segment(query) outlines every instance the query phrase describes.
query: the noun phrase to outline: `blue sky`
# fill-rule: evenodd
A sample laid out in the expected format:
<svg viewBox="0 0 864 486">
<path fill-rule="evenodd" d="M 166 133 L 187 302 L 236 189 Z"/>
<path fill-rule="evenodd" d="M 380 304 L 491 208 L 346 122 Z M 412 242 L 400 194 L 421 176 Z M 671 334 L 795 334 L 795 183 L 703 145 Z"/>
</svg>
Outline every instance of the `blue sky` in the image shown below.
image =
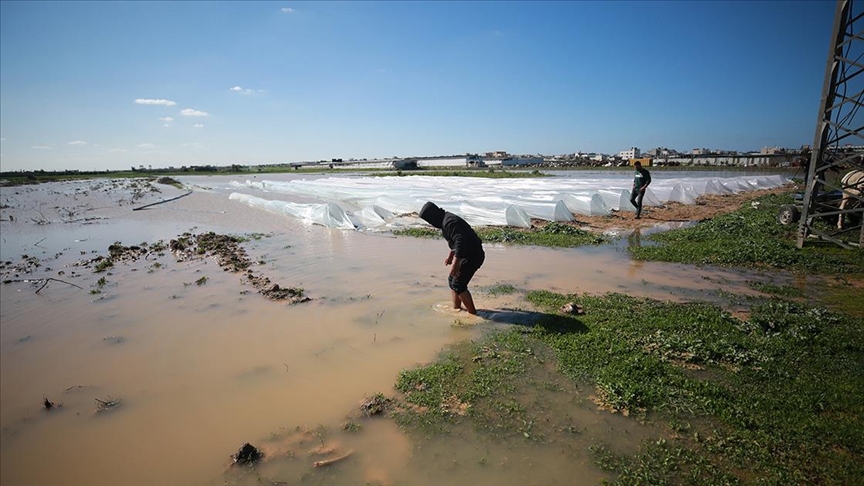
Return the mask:
<svg viewBox="0 0 864 486">
<path fill-rule="evenodd" d="M 504 150 L 514 153 L 558 154 L 590 151 L 613 153 L 635 146 L 645 150 L 662 145 L 686 152 L 696 147 L 753 151 L 765 146 L 795 147 L 812 143 L 835 5 L 832 1 L 514 2 L 327 2 L 73 2 L 1 1 L 0 6 L 0 165 L 3 170 L 121 169 L 141 165 L 256 164 L 340 158 L 404 157 Z"/>
</svg>

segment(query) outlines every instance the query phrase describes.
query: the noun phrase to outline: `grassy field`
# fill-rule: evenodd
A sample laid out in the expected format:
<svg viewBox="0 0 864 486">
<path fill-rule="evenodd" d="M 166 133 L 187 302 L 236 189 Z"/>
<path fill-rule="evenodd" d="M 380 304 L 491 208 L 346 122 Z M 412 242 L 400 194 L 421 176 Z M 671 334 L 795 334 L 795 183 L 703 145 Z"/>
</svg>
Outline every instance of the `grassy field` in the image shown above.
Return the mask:
<svg viewBox="0 0 864 486">
<path fill-rule="evenodd" d="M 763 293 L 762 297 L 729 296 L 748 305 L 748 312 L 734 314 L 719 305 L 701 302 L 679 304 L 622 295 L 565 295 L 544 291 L 523 292 L 507 282 L 483 291 L 491 295 L 514 294 L 537 316 L 533 326 L 514 325 L 445 350 L 438 362 L 401 372 L 395 385 L 402 404 L 392 416 L 408 433 L 418 437 L 450 434 L 466 425 L 495 440 L 525 440 L 525 448 L 547 443 L 589 448 L 598 467 L 612 472 L 619 484 L 859 484 L 864 474 L 864 306 L 862 250 L 842 250 L 829 245 L 810 244 L 802 251 L 794 247 L 794 234 L 774 221 L 777 207 L 788 200 L 788 195 L 762 197 L 755 206 L 747 202 L 738 211 L 703 222 L 691 228 L 652 235 L 655 245 L 632 249 L 633 258 L 749 269 L 767 273 L 788 269 L 809 280 L 817 290 L 805 292 L 793 286 L 753 282 L 749 286 Z M 574 424 L 556 397 L 568 389 L 591 389 L 594 402 L 568 405 L 596 407 L 655 425 L 659 431 L 632 454 L 600 439 L 587 444 L 579 438 L 579 424 Z M 558 311 L 565 303 L 581 304 L 586 314 L 577 317 Z M 562 247 L 598 242 L 576 238 Z M 517 243 L 544 244 L 540 236 Z"/>
<path fill-rule="evenodd" d="M 784 226 L 776 223 L 776 215 L 780 205 L 792 203 L 792 195 L 788 194 L 762 196 L 753 203 L 747 202 L 737 211 L 702 222 L 693 227 L 658 233 L 646 238 L 660 244 L 631 248 L 631 255 L 636 259 L 712 265 L 758 269 L 783 269 L 803 273 L 864 273 L 864 250 L 845 250 L 831 243 L 808 241 L 804 248 L 799 250 L 795 245 L 796 225 Z M 858 235 L 849 235 L 857 239 Z"/>
<path fill-rule="evenodd" d="M 563 295 L 542 291 L 526 292 L 525 297 L 541 314 L 535 325 L 490 334 L 481 340 L 457 344 L 432 365 L 403 371 L 395 384 L 405 404 L 393 417 L 410 433 L 445 434 L 467 423 L 490 437 L 502 439 L 522 436 L 533 444 L 566 443 L 579 425 L 568 422 L 566 410 L 546 407 L 562 389 L 561 376 L 577 387 L 593 387 L 598 407 L 660 426 L 658 435 L 642 444 L 637 454 L 622 454 L 601 440 L 589 445 L 598 466 L 615 472 L 622 484 L 764 483 L 853 484 L 864 475 L 864 355 L 863 320 L 830 312 L 821 307 L 772 298 L 753 304 L 748 321 L 737 318 L 715 305 L 702 303 L 676 304 L 620 295 Z M 559 315 L 557 308 L 571 301 L 584 306 L 585 316 Z M 557 373 L 543 372 L 553 362 Z"/>
<path fill-rule="evenodd" d="M 605 243 L 609 241 L 607 237 L 571 226 L 555 222 L 551 222 L 538 229 L 521 229 L 505 227 L 479 227 L 474 229 L 484 242 L 494 242 L 553 247 L 573 247 Z M 410 228 L 396 230 L 392 233 L 399 236 L 407 236 L 425 238 L 442 238 L 441 231 L 430 227 Z"/>
</svg>

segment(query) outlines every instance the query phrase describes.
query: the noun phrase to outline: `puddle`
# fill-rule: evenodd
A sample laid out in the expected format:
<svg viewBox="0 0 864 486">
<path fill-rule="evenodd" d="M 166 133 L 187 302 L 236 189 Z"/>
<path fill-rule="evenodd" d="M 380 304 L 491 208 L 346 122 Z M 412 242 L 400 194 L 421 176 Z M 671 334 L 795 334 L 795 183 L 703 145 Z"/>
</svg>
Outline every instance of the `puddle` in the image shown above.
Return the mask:
<svg viewBox="0 0 864 486">
<path fill-rule="evenodd" d="M 479 318 L 449 308 L 445 241 L 404 238 L 312 227 L 230 201 L 217 187 L 230 179 L 211 178 L 211 190 L 133 213 L 130 194 L 86 189 L 86 182 L 0 189 L 4 215 L 15 214 L 14 222 L 3 221 L 0 259 L 18 264 L 24 255 L 38 257 L 39 266 L 7 277 L 17 281 L 0 286 L 0 481 L 4 484 L 142 484 L 259 484 L 257 478 L 222 474 L 232 455 L 244 442 L 262 441 L 280 427 L 338 428 L 362 397 L 379 392 L 390 396 L 399 371 L 434 359 L 442 348 L 500 325 L 527 325 L 536 317 L 522 306 L 521 291 L 539 289 L 565 293 L 619 292 L 676 301 L 719 298 L 719 289 L 747 293 L 748 275 L 675 265 L 634 262 L 613 245 L 572 250 L 486 245 L 487 259 L 471 283 Z M 388 420 L 366 421 L 361 433 L 336 435 L 357 454 L 330 468 L 311 468 L 309 457 L 263 463 L 260 474 L 290 482 L 374 484 L 546 484 L 601 481 L 607 477 L 592 465 L 587 449 L 527 442 L 489 442 L 464 430 L 460 436 L 435 442 L 413 442 Z M 173 239 L 185 231 L 267 235 L 243 244 L 256 270 L 277 282 L 302 288 L 311 301 L 292 305 L 264 298 L 238 274 L 225 271 L 212 259 L 177 262 L 170 253 L 118 264 L 98 274 L 73 263 L 105 254 L 114 241 L 129 245 Z M 640 427 L 634 421 L 565 402 L 586 440 Z M 94 208 L 86 213 L 98 223 L 31 223 L 36 208 L 71 207 L 73 202 Z M 513 295 L 489 295 L 480 289 L 503 282 L 518 289 Z M 122 400 L 122 406 L 96 415 L 97 401 L 108 397 Z M 175 195 L 169 187 L 160 193 L 142 196 L 134 205 L 142 205 Z M 39 408 L 45 398 L 64 405 L 49 413 Z M 34 293 L 47 277 L 55 278 L 38 294 Z"/>
</svg>

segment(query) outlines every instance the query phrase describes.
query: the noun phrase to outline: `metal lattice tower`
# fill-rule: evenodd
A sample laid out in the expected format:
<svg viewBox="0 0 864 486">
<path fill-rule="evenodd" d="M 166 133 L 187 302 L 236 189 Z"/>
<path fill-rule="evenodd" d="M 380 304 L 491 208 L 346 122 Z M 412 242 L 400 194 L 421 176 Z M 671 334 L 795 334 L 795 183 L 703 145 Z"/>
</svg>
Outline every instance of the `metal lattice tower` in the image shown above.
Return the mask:
<svg viewBox="0 0 864 486">
<path fill-rule="evenodd" d="M 853 194 L 845 210 L 841 211 L 836 197 L 832 199 L 823 197 L 825 192 L 849 190 L 853 185 L 840 183 L 842 176 L 853 169 L 864 170 L 864 116 L 858 116 L 858 110 L 864 103 L 864 63 L 864 22 L 862 9 L 864 2 L 849 0 L 837 0 L 834 23 L 814 141 L 807 177 L 797 243 L 798 248 L 802 248 L 806 239 L 812 235 L 848 248 L 856 244 L 841 239 L 842 235 L 859 233 L 858 247 L 864 246 L 864 196 L 861 185 L 856 186 L 859 190 L 857 195 Z M 845 223 L 843 230 L 824 222 L 824 217 L 835 217 L 844 218 Z"/>
</svg>

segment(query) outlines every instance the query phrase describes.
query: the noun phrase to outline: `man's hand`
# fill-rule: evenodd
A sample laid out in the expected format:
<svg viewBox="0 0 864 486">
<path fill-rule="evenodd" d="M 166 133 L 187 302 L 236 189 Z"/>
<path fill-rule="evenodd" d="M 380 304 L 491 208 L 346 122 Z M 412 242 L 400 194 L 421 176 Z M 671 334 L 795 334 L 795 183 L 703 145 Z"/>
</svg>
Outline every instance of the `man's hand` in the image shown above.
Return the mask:
<svg viewBox="0 0 864 486">
<path fill-rule="evenodd" d="M 449 266 L 450 265 L 452 264 L 454 256 L 451 254 L 445 259 L 445 265 Z"/>
<path fill-rule="evenodd" d="M 451 269 L 450 274 L 452 276 L 455 278 L 458 278 L 461 272 L 461 259 L 456 259 Z"/>
</svg>

